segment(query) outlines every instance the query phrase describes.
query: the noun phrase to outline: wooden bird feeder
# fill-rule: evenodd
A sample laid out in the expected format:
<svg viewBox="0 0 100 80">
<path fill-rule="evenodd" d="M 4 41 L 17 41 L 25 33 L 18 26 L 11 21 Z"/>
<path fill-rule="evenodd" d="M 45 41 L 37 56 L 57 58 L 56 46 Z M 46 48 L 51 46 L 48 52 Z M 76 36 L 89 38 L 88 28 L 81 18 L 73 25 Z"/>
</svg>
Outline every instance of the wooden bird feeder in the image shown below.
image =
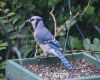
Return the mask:
<svg viewBox="0 0 100 80">
<path fill-rule="evenodd" d="M 44 63 L 49 64 L 61 63 L 60 62 L 60 60 L 56 57 L 46 57 L 48 58 L 41 57 L 38 57 L 34 58 L 29 58 L 21 59 L 7 60 L 6 65 L 6 79 L 9 80 L 46 80 L 44 79 L 36 74 L 37 73 L 34 73 L 28 69 L 23 66 L 25 66 L 29 64 L 35 65 L 36 64 L 41 64 L 39 63 L 46 64 Z M 98 62 L 95 57 L 94 57 L 89 53 L 82 52 L 80 53 L 74 53 L 73 56 L 71 54 L 67 54 L 66 56 L 68 59 L 69 60 L 73 60 L 74 57 L 74 60 L 78 60 L 85 59 L 86 61 L 87 62 L 91 64 L 95 64 L 96 68 L 100 69 L 100 65 L 99 63 L 100 61 Z M 100 80 L 100 75 L 97 75 L 93 76 L 85 76 L 75 77 L 77 78 L 73 77 L 75 78 L 65 79 L 68 80 Z M 20 62 L 23 62 L 21 66 Z"/>
</svg>

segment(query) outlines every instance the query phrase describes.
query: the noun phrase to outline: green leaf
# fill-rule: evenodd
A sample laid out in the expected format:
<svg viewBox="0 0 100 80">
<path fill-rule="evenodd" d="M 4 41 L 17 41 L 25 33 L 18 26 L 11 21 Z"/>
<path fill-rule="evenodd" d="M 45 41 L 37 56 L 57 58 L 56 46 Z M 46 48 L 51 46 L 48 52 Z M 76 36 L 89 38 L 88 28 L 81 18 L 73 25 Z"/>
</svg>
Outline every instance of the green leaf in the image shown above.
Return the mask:
<svg viewBox="0 0 100 80">
<path fill-rule="evenodd" d="M 6 46 L 8 46 L 7 42 L 4 42 L 0 44 L 1 47 Z"/>
<path fill-rule="evenodd" d="M 100 40 L 98 38 L 94 38 L 93 40 L 93 44 L 97 45 L 100 44 Z"/>
<path fill-rule="evenodd" d="M 8 23 L 8 21 L 3 19 L 0 20 L 3 24 Z"/>
<path fill-rule="evenodd" d="M 86 11 L 87 14 L 89 15 L 93 15 L 95 10 L 95 7 L 93 6 L 89 6 L 87 10 Z"/>
<path fill-rule="evenodd" d="M 5 67 L 5 62 L 2 62 L 0 65 L 0 69 L 4 69 Z"/>
<path fill-rule="evenodd" d="M 21 49 L 22 54 L 23 52 L 23 57 L 27 57 L 28 53 L 32 51 L 34 47 L 32 46 L 34 45 L 23 45 Z"/>
<path fill-rule="evenodd" d="M 96 51 L 100 51 L 100 40 L 98 38 L 94 38 L 93 40 L 94 48 L 95 46 L 94 50 Z"/>
<path fill-rule="evenodd" d="M 26 34 L 22 33 L 18 35 L 17 36 L 17 37 L 25 39 L 23 38 L 27 38 L 27 39 L 31 37 L 32 36 L 28 33 Z"/>
<path fill-rule="evenodd" d="M 59 3 L 60 3 L 61 0 L 52 0 L 54 1 L 48 0 L 48 4 L 50 7 L 54 6 Z"/>
<path fill-rule="evenodd" d="M 12 4 L 17 4 L 17 1 L 19 0 L 11 0 L 13 1 Z"/>
<path fill-rule="evenodd" d="M 96 45 L 92 44 L 91 45 L 91 49 L 94 51 L 96 49 Z"/>
<path fill-rule="evenodd" d="M 31 12 L 31 11 L 35 9 L 35 7 L 37 6 L 33 5 L 33 3 L 30 3 L 26 4 L 26 6 L 27 10 Z"/>
<path fill-rule="evenodd" d="M 14 25 L 20 18 L 21 17 L 17 17 L 13 20 L 12 24 Z"/>
<path fill-rule="evenodd" d="M 0 19 L 5 19 L 6 17 L 7 16 L 4 16 L 0 17 Z"/>
<path fill-rule="evenodd" d="M 25 26 L 25 22 L 21 24 L 18 29 L 20 30 L 21 29 Z"/>
<path fill-rule="evenodd" d="M 76 20 L 72 19 L 70 20 L 69 18 L 65 23 L 68 29 L 72 27 L 76 22 Z"/>
<path fill-rule="evenodd" d="M 0 73 L 0 80 L 7 80 L 3 78 L 5 77 L 4 76 L 3 73 Z"/>
<path fill-rule="evenodd" d="M 2 57 L 0 55 L 0 60 L 2 60 Z"/>
<path fill-rule="evenodd" d="M 90 39 L 86 38 L 87 39 L 83 40 L 83 46 L 86 50 L 90 49 Z"/>
<path fill-rule="evenodd" d="M 15 15 L 15 13 L 13 12 L 11 12 L 7 14 L 7 18 L 8 17 Z"/>
<path fill-rule="evenodd" d="M 7 42 L 0 42 L 0 50 L 2 50 L 6 49 L 7 45 L 8 46 Z"/>
<path fill-rule="evenodd" d="M 14 39 L 18 37 L 19 36 L 16 32 L 12 32 L 9 37 L 10 39 Z"/>
<path fill-rule="evenodd" d="M 8 48 L 5 47 L 0 47 L 0 51 Z"/>
<path fill-rule="evenodd" d="M 14 32 L 10 34 L 10 39 L 21 38 L 27 38 L 31 36 L 27 33 L 28 34 L 18 34 L 15 32 Z"/>
<path fill-rule="evenodd" d="M 72 36 L 69 36 L 69 41 L 71 42 L 68 43 L 72 50 L 73 49 L 75 48 L 74 41 L 74 40 Z"/>
<path fill-rule="evenodd" d="M 73 50 L 73 48 L 80 49 L 82 48 L 82 45 L 78 38 L 70 36 L 70 43 Z"/>
<path fill-rule="evenodd" d="M 59 42 L 62 48 L 64 49 L 65 44 L 64 41 L 65 43 L 65 38 L 64 37 L 60 37 L 59 40 Z"/>
<path fill-rule="evenodd" d="M 74 45 L 76 49 L 81 49 L 82 47 L 82 45 L 79 39 L 78 38 L 74 38 Z"/>
<path fill-rule="evenodd" d="M 12 26 L 11 27 L 7 27 L 7 29 L 6 29 L 8 33 L 14 30 Z"/>
<path fill-rule="evenodd" d="M 65 34 L 64 30 L 63 32 L 62 30 L 59 34 L 60 36 L 64 36 Z"/>
</svg>

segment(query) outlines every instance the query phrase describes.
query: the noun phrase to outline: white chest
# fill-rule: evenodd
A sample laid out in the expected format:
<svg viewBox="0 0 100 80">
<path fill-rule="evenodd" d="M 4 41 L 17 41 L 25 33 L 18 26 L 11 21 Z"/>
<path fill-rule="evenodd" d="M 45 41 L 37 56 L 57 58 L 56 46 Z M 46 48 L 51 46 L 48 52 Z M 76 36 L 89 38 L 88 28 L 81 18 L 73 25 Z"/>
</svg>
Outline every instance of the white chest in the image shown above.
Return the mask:
<svg viewBox="0 0 100 80">
<path fill-rule="evenodd" d="M 51 50 L 51 47 L 47 44 L 39 44 L 40 48 L 45 52 L 47 52 Z"/>
</svg>

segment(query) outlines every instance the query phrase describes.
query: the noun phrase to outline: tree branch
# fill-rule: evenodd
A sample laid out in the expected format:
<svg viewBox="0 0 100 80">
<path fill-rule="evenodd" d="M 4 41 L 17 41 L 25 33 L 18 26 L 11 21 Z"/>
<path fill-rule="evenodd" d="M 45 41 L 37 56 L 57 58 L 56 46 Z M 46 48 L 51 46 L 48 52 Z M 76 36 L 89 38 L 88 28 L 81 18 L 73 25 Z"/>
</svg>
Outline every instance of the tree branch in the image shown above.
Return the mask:
<svg viewBox="0 0 100 80">
<path fill-rule="evenodd" d="M 51 11 L 50 12 L 51 17 L 52 16 L 54 23 L 54 36 L 56 36 L 57 31 L 56 33 L 57 28 L 56 30 L 57 26 L 56 19 L 53 13 L 54 9 L 54 8 L 53 6 Z"/>
<path fill-rule="evenodd" d="M 89 50 L 68 50 L 65 52 L 85 52 L 90 53 L 92 52 Z M 100 54 L 100 51 L 91 51 L 93 52 L 97 54 Z"/>
</svg>

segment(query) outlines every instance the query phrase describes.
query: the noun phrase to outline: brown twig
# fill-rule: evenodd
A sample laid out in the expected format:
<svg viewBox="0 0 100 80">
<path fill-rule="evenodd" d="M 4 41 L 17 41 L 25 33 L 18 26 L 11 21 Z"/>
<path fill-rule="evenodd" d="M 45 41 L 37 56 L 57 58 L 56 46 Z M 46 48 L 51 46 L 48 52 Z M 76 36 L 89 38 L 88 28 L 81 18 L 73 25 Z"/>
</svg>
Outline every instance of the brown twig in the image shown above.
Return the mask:
<svg viewBox="0 0 100 80">
<path fill-rule="evenodd" d="M 79 16 L 80 13 L 78 11 L 75 15 L 75 17 L 74 15 L 72 19 L 74 19 L 78 16 Z"/>
<path fill-rule="evenodd" d="M 84 15 L 88 8 L 90 4 L 90 0 L 89 0 L 87 5 L 83 12 L 78 14 L 80 15 L 78 16 Z"/>
<path fill-rule="evenodd" d="M 79 16 L 80 13 L 78 12 L 75 14 L 76 15 L 71 18 L 74 19 L 78 16 Z M 56 32 L 55 36 L 59 35 L 59 34 L 61 30 L 59 31 L 56 30 Z M 63 26 L 65 24 L 64 22 Z M 61 24 L 60 28 L 62 26 Z M 66 22 L 66 21 L 65 20 L 65 22 Z"/>
<path fill-rule="evenodd" d="M 51 11 L 50 12 L 51 17 L 52 16 L 54 23 L 54 35 L 55 37 L 57 32 L 56 31 L 57 26 L 56 21 L 56 19 L 53 13 L 54 9 L 54 8 L 53 6 Z"/>
<path fill-rule="evenodd" d="M 89 0 L 87 5 L 83 12 L 79 13 L 81 12 L 78 12 L 75 14 L 76 15 L 71 18 L 73 19 L 77 18 L 76 17 L 84 15 L 88 8 L 90 4 L 90 0 Z M 56 36 L 61 32 L 59 31 L 55 33 L 57 34 L 54 36 Z M 65 23 L 64 22 L 64 24 L 65 24 Z"/>
<path fill-rule="evenodd" d="M 90 53 L 92 51 L 88 50 L 68 50 L 65 52 L 85 52 Z M 100 51 L 93 51 L 94 53 L 99 54 L 100 54 Z"/>
</svg>

